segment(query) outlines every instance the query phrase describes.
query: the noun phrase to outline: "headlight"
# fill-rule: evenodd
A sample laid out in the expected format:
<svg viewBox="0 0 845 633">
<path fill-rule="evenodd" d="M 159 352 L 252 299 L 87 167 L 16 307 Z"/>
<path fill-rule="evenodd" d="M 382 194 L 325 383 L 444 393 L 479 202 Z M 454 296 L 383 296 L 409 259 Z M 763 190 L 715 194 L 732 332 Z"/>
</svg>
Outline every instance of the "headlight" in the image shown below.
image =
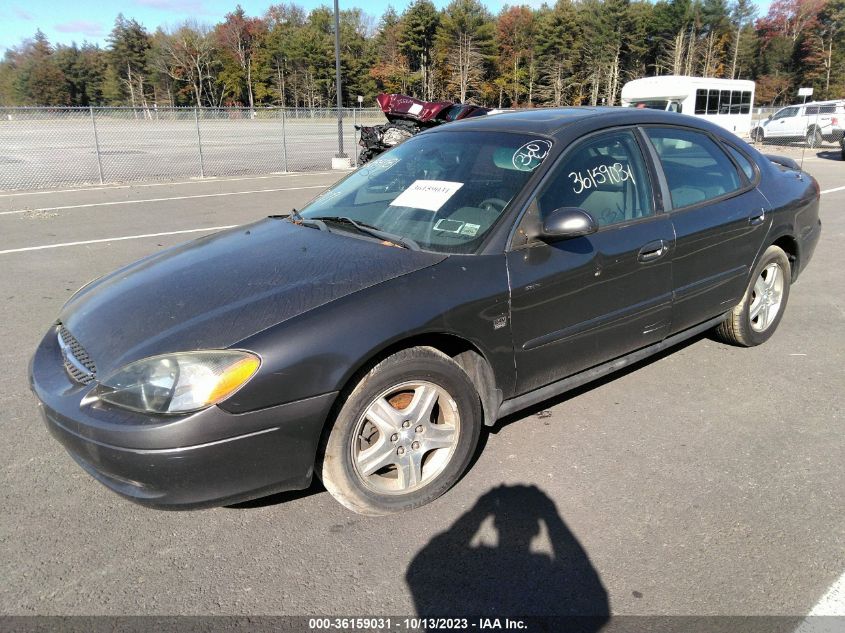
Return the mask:
<svg viewBox="0 0 845 633">
<path fill-rule="evenodd" d="M 261 360 L 255 355 L 245 351 L 208 350 L 169 354 L 152 357 L 133 362 L 102 380 L 86 398 L 84 402 L 98 400 L 131 410 L 151 413 L 172 414 L 195 411 L 225 400 L 247 382 L 257 371 Z"/>
</svg>

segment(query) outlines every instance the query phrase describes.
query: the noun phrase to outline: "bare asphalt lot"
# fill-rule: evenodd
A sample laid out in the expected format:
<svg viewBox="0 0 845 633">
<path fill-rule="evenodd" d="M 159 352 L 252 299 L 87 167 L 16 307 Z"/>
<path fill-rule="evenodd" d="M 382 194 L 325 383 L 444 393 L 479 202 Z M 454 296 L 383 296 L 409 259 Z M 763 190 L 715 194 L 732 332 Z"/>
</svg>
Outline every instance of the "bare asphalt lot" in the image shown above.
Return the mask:
<svg viewBox="0 0 845 633">
<path fill-rule="evenodd" d="M 263 112 L 260 119 L 207 118 L 207 112 L 196 122 L 190 109 L 178 112 L 179 120 L 172 120 L 172 111 L 163 119 L 132 118 L 132 112 L 124 110 L 95 110 L 97 139 L 88 109 L 46 113 L 30 110 L 5 110 L 0 107 L 0 189 L 24 189 L 53 187 L 60 183 L 67 185 L 98 183 L 101 169 L 104 182 L 164 180 L 195 176 L 228 176 L 317 171 L 328 168 L 337 149 L 337 122 L 332 111 L 317 111 L 314 118 L 289 114 L 282 121 L 278 111 Z M 383 114 L 365 111 L 347 112 L 344 121 L 344 147 L 352 158 L 357 150 L 354 123 L 384 122 Z M 202 154 L 197 145 L 201 138 Z"/>
<path fill-rule="evenodd" d="M 812 263 L 792 290 L 785 317 L 772 341 L 753 350 L 730 347 L 703 337 L 628 371 L 499 423 L 488 436 L 474 466 L 457 486 L 434 504 L 408 514 L 374 519 L 350 514 L 319 487 L 236 507 L 177 513 L 143 509 L 121 499 L 88 477 L 46 433 L 27 385 L 26 362 L 63 302 L 84 282 L 140 257 L 218 227 L 246 222 L 302 204 L 338 176 L 329 173 L 0 196 L 0 288 L 2 323 L 0 394 L 3 440 L 0 444 L 0 613 L 7 615 L 94 614 L 445 615 L 468 603 L 506 613 L 563 613 L 572 608 L 597 613 L 656 615 L 805 615 L 845 569 L 843 387 L 845 383 L 845 257 L 841 246 L 845 237 L 845 162 L 816 157 L 805 164 L 827 191 L 822 198 L 823 234 Z"/>
</svg>

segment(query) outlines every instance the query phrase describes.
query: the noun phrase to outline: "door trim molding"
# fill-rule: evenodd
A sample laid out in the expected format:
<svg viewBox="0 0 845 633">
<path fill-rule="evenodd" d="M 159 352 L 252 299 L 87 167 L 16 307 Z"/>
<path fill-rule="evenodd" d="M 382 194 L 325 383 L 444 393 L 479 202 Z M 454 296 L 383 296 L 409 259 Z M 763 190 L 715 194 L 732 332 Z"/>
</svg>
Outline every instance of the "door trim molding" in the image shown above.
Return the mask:
<svg viewBox="0 0 845 633">
<path fill-rule="evenodd" d="M 573 375 L 522 395 L 506 400 L 500 405 L 496 419 L 499 419 L 532 405 L 543 401 L 571 390 L 651 356 L 718 325 L 727 317 L 728 311 L 718 316 L 654 344 L 592 368 Z"/>
</svg>

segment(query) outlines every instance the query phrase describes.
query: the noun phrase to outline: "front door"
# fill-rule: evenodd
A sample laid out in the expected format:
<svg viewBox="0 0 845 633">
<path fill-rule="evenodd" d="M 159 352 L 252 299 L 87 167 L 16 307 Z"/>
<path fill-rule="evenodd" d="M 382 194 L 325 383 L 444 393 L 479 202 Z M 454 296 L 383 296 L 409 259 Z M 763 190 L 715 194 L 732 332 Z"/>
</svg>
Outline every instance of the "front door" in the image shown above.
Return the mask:
<svg viewBox="0 0 845 633">
<path fill-rule="evenodd" d="M 797 131 L 798 111 L 798 107 L 787 107 L 777 112 L 771 119 L 766 127 L 766 138 L 787 138 L 797 136 L 801 136 L 803 132 Z"/>
<path fill-rule="evenodd" d="M 662 339 L 669 330 L 671 319 L 671 254 L 675 246 L 671 221 L 655 207 L 651 181 L 637 134 L 630 128 L 597 134 L 569 149 L 544 182 L 523 219 L 507 257 L 511 291 L 511 314 L 517 376 L 517 393 L 524 393 Z M 532 223 L 541 222 L 544 216 L 560 207 L 580 207 L 594 216 L 601 228 L 590 236 L 547 242 L 526 238 Z"/>
</svg>

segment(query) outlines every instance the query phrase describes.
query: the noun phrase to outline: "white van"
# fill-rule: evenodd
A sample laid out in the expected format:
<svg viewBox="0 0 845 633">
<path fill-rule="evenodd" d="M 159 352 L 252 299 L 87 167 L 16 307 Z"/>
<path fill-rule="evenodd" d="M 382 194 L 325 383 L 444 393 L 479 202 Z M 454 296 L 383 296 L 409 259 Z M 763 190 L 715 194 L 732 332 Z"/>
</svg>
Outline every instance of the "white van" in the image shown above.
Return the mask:
<svg viewBox="0 0 845 633">
<path fill-rule="evenodd" d="M 708 78 L 685 76 L 668 75 L 638 79 L 628 82 L 622 87 L 621 98 L 623 107 L 643 107 L 678 112 L 703 118 L 711 121 L 740 136 L 748 135 L 752 125 L 751 112 L 754 99 L 755 85 L 753 81 Z"/>
</svg>

